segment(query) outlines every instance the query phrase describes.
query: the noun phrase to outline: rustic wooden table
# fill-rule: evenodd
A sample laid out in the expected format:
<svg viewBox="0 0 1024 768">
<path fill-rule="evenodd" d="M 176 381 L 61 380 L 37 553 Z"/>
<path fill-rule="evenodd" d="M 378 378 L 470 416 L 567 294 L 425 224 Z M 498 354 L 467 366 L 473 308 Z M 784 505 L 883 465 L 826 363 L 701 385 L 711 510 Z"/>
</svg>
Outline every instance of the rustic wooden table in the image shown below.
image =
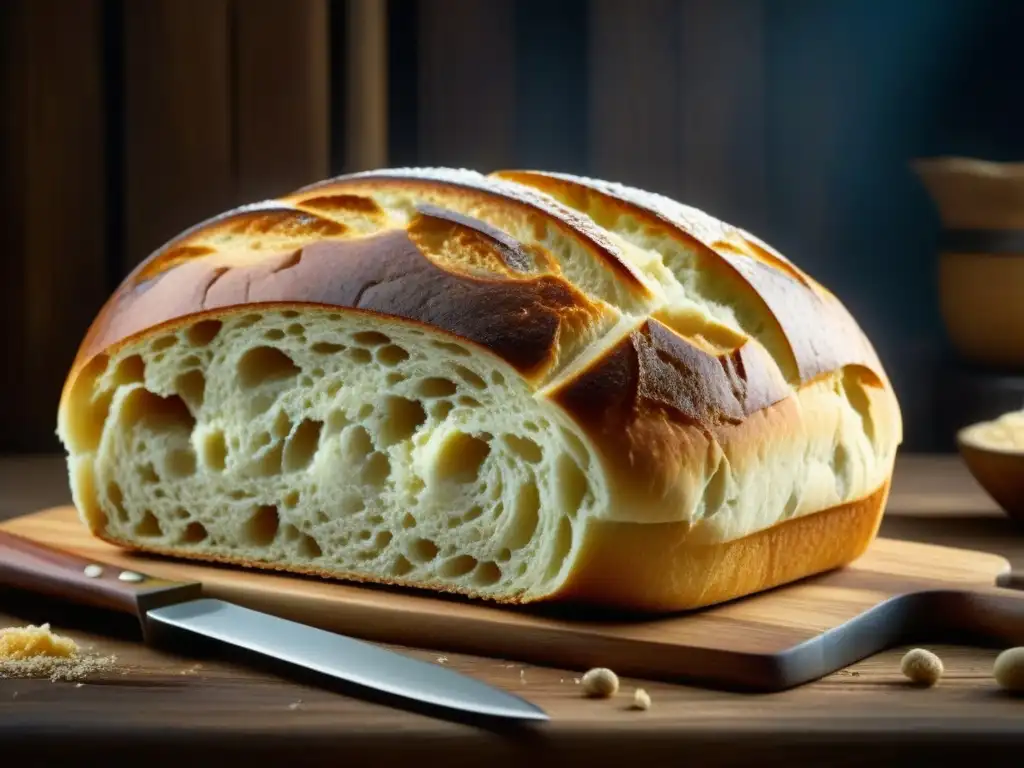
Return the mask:
<svg viewBox="0 0 1024 768">
<path fill-rule="evenodd" d="M 780 694 L 743 695 L 624 679 L 626 689 L 641 683 L 651 694 L 654 706 L 647 712 L 628 711 L 623 701 L 584 700 L 572 679 L 580 673 L 449 654 L 450 666 L 518 693 L 549 711 L 552 721 L 537 729 L 496 732 L 365 702 L 278 678 L 223 660 L 177 656 L 142 647 L 131 628 L 53 604 L 29 604 L 8 593 L 0 593 L 0 627 L 45 621 L 90 647 L 119 656 L 118 670 L 79 683 L 0 679 L 0 752 L 6 765 L 18 753 L 18 765 L 97 764 L 121 756 L 147 766 L 217 764 L 234 757 L 261 765 L 392 765 L 406 760 L 447 766 L 671 764 L 677 762 L 699 765 L 826 763 L 831 766 L 862 764 L 975 763 L 1000 756 L 1018 762 L 1024 743 L 1024 700 L 1001 694 L 990 677 L 997 649 L 934 646 L 944 660 L 947 673 L 937 688 L 920 690 L 904 683 L 899 672 L 900 648 L 880 654 L 814 684 Z M 956 456 L 904 456 L 900 462 L 882 535 L 985 550 L 1007 556 L 1017 572 L 1024 573 L 1024 532 L 1012 525 L 973 482 Z M 57 459 L 0 459 L 0 518 L 68 502 L 63 465 Z M 436 650 L 407 650 L 436 661 Z"/>
</svg>

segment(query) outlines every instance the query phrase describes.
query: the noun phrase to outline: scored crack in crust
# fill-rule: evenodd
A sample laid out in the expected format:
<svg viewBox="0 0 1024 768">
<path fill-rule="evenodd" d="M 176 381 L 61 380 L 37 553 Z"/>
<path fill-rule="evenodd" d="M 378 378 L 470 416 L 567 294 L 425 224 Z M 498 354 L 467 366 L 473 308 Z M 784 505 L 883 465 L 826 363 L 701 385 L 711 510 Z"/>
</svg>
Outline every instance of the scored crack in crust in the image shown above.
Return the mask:
<svg viewBox="0 0 1024 768">
<path fill-rule="evenodd" d="M 861 553 L 877 532 L 902 431 L 898 400 L 871 345 L 838 298 L 755 236 L 667 198 L 605 181 L 538 171 L 502 171 L 487 176 L 463 169 L 376 170 L 325 180 L 283 197 L 226 212 L 184 232 L 151 255 L 116 290 L 88 330 L 66 381 L 57 418 L 76 504 L 93 534 L 122 546 L 190 558 L 416 587 L 512 602 L 565 599 L 659 611 L 692 608 L 741 596 L 847 563 Z"/>
</svg>

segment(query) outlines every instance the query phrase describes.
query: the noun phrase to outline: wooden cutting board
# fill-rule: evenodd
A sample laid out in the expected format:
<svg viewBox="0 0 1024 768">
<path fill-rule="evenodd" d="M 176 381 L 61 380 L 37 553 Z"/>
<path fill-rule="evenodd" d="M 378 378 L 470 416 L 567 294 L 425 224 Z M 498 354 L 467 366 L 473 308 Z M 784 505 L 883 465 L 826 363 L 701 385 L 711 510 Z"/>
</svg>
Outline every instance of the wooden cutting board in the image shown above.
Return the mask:
<svg viewBox="0 0 1024 768">
<path fill-rule="evenodd" d="M 1024 593 L 995 586 L 1011 569 L 1005 558 L 987 553 L 879 538 L 864 556 L 849 567 L 751 597 L 696 612 L 652 619 L 569 614 L 563 609 L 527 610 L 481 605 L 463 599 L 427 597 L 411 591 L 362 586 L 235 568 L 188 564 L 181 561 L 130 554 L 91 537 L 79 521 L 73 506 L 48 509 L 0 524 L 1 529 L 93 559 L 157 576 L 201 581 L 207 595 L 366 640 L 500 658 L 580 670 L 602 665 L 628 676 L 765 692 L 782 690 L 813 681 L 895 644 L 961 641 L 1000 645 L 1024 645 Z"/>
</svg>

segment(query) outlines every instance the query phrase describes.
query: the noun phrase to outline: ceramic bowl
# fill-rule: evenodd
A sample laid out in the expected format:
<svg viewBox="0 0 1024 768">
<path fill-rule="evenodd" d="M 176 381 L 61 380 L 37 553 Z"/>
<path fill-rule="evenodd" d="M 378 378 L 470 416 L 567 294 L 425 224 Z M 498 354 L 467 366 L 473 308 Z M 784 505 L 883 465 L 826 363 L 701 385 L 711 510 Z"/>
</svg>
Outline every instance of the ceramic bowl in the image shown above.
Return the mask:
<svg viewBox="0 0 1024 768">
<path fill-rule="evenodd" d="M 975 423 L 960 430 L 957 435 L 957 442 L 960 454 L 973 477 L 1001 508 L 1013 519 L 1024 524 L 1024 411 L 1015 411 L 1003 415 L 995 420 Z"/>
</svg>

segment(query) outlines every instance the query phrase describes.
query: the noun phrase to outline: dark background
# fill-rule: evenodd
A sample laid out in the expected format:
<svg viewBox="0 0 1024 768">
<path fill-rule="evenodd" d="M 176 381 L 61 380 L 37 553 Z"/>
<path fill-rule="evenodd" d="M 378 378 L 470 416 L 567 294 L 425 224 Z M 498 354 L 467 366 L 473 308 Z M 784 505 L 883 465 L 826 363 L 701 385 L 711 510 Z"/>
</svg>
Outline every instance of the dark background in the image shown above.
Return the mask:
<svg viewBox="0 0 1024 768">
<path fill-rule="evenodd" d="M 479 169 L 526 166 L 596 175 L 663 192 L 751 230 L 774 245 L 841 296 L 875 343 L 899 392 L 906 422 L 906 451 L 947 450 L 950 436 L 937 417 L 937 390 L 953 363 L 936 303 L 938 213 L 908 165 L 916 157 L 956 154 L 995 160 L 1024 160 L 1023 3 L 1012 0 L 241 0 L 5 0 L 0 3 L 0 95 L 3 105 L 0 144 L 0 359 L 0 452 L 55 451 L 56 400 L 75 349 L 95 311 L 127 270 L 180 229 L 232 205 L 282 193 L 333 173 L 387 165 L 455 165 Z"/>
</svg>

